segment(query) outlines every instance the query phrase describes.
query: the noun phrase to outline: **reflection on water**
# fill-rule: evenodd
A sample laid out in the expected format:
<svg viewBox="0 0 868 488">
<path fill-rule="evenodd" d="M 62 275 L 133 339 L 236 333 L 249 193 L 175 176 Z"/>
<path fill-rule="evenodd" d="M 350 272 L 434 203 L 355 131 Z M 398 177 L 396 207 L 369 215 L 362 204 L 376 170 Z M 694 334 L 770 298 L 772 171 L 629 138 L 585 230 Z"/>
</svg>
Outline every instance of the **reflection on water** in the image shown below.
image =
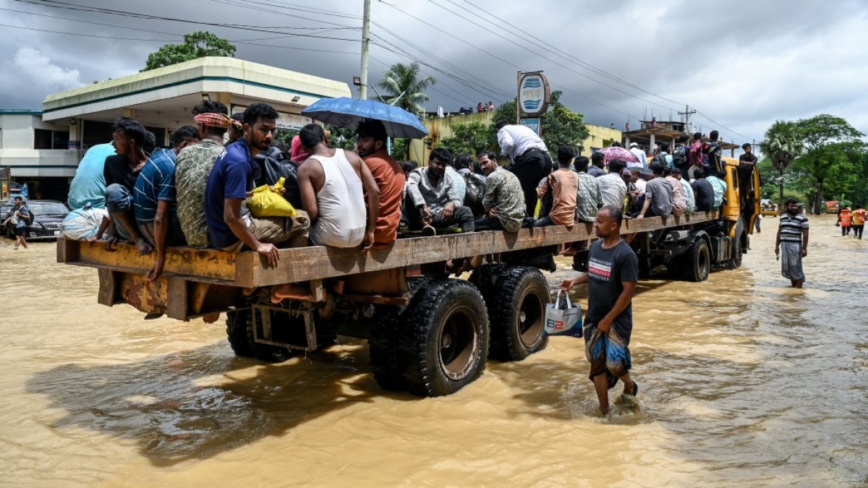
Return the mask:
<svg viewBox="0 0 868 488">
<path fill-rule="evenodd" d="M 33 244 L 29 250 L 12 251 L 11 241 L 0 239 L 0 299 L 5 343 L 0 352 L 0 470 L 3 484 L 76 485 L 192 485 L 233 482 L 257 485 L 332 485 L 352 483 L 360 486 L 595 485 L 859 485 L 868 482 L 867 390 L 868 338 L 865 319 L 868 273 L 864 265 L 868 243 L 838 238 L 831 218 L 813 218 L 811 253 L 806 261 L 807 289 L 790 290 L 773 257 L 773 219 L 766 219 L 766 233 L 755 237 L 742 269 L 713 273 L 708 283 L 696 284 L 655 280 L 640 283 L 634 307 L 634 374 L 642 387 L 638 405 L 618 404 L 607 418 L 600 417 L 580 340 L 553 338 L 547 350 L 520 363 L 490 363 L 481 379 L 452 397 L 425 400 L 381 391 L 368 374 L 365 342 L 346 338 L 341 345 L 275 366 L 232 357 L 222 326 L 162 319 L 147 322 L 131 307 L 104 308 L 96 304 L 97 283 L 95 270 L 54 264 L 54 244 Z M 551 276 L 552 285 L 571 272 L 565 269 Z M 614 401 L 620 393 L 620 385 L 610 393 Z"/>
</svg>

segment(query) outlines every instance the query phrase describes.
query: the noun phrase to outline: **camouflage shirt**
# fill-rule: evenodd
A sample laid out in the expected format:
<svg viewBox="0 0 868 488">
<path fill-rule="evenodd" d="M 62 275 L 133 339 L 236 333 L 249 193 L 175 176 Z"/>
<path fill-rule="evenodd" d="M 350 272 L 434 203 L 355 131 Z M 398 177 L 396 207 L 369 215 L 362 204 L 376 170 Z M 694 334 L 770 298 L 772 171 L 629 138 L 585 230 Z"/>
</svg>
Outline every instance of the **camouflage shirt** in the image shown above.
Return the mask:
<svg viewBox="0 0 868 488">
<path fill-rule="evenodd" d="M 205 218 L 205 190 L 208 179 L 216 159 L 224 150 L 224 146 L 212 140 L 206 139 L 197 144 L 184 148 L 177 157 L 175 172 L 175 184 L 177 196 L 177 215 L 184 235 L 188 244 L 193 247 L 202 248 L 209 246 L 208 230 Z"/>
<path fill-rule="evenodd" d="M 518 179 L 514 174 L 498 167 L 494 171 L 487 175 L 483 200 L 483 206 L 486 210 L 496 208 L 498 218 L 504 229 L 509 232 L 516 232 L 521 228 L 521 224 L 525 214 L 525 206 L 524 194 Z"/>
<path fill-rule="evenodd" d="M 598 210 L 602 205 L 602 198 L 597 179 L 588 173 L 584 172 L 578 172 L 579 181 L 576 211 L 576 220 L 583 222 L 595 222 Z"/>
</svg>

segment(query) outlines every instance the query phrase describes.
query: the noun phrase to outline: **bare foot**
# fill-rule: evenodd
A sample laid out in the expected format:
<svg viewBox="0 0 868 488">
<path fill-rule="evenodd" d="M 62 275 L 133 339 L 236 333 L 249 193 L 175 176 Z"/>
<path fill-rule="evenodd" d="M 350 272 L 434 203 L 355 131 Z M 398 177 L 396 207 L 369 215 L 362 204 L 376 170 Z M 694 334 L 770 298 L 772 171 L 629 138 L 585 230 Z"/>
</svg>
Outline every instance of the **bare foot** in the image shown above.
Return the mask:
<svg viewBox="0 0 868 488">
<path fill-rule="evenodd" d="M 145 255 L 151 253 L 153 249 L 151 245 L 144 238 L 140 237 L 136 242 L 137 247 L 140 255 Z"/>
</svg>

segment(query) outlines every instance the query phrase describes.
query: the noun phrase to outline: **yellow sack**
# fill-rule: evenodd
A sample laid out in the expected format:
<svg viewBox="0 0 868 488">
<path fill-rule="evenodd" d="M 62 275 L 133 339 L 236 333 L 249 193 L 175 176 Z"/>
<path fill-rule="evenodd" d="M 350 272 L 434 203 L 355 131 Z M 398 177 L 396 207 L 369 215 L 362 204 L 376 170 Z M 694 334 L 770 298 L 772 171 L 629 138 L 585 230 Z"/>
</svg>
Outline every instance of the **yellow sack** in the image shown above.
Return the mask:
<svg viewBox="0 0 868 488">
<path fill-rule="evenodd" d="M 253 216 L 258 218 L 263 217 L 293 217 L 297 216 L 297 210 L 281 195 L 280 190 L 283 186 L 285 180 L 282 176 L 275 185 L 271 188 L 267 185 L 263 185 L 254 189 L 253 194 L 247 201 L 247 206 Z"/>
</svg>

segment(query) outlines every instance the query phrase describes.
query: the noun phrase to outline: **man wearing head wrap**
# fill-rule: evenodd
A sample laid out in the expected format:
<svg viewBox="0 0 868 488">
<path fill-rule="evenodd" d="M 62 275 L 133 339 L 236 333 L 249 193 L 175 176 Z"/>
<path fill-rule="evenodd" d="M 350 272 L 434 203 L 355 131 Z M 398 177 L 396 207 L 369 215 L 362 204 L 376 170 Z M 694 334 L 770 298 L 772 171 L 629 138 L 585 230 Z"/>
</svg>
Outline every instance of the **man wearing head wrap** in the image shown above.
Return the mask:
<svg viewBox="0 0 868 488">
<path fill-rule="evenodd" d="M 200 143 L 186 147 L 179 153 L 176 161 L 175 180 L 178 219 L 188 244 L 193 247 L 204 248 L 209 246 L 209 239 L 203 203 L 207 180 L 216 159 L 224 150 L 223 139 L 231 124 L 227 108 L 223 103 L 215 101 L 207 101 L 193 109 L 194 119 L 199 132 Z"/>
</svg>

